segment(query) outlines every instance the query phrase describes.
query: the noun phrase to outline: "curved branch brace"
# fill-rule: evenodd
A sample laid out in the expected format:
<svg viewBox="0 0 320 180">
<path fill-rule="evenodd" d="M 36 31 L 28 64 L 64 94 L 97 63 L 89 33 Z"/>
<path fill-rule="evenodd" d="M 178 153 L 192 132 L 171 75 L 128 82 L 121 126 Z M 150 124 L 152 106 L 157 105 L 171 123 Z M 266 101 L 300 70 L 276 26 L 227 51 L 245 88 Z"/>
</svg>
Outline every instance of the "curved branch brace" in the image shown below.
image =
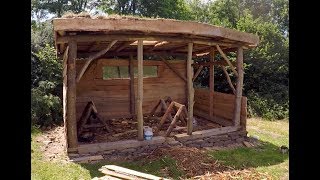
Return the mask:
<svg viewBox="0 0 320 180">
<path fill-rule="evenodd" d="M 226 70 L 224 66 L 221 66 L 222 69 L 227 79 L 229 85 L 233 92 L 233 94 L 237 95 L 236 94 L 236 91 L 229 76 L 229 75 Z"/>
<path fill-rule="evenodd" d="M 237 72 L 232 64 L 224 53 L 221 49 L 219 45 L 216 45 L 217 50 L 218 50 L 221 55 L 225 60 L 231 68 L 231 69 L 238 78 L 239 76 L 238 72 Z"/>
<path fill-rule="evenodd" d="M 104 49 L 93 55 L 88 58 L 88 59 L 80 71 L 76 79 L 78 83 L 85 72 L 92 61 L 102 56 L 111 49 L 111 47 L 118 41 L 116 40 L 115 40 L 111 42 L 106 49 Z"/>
</svg>

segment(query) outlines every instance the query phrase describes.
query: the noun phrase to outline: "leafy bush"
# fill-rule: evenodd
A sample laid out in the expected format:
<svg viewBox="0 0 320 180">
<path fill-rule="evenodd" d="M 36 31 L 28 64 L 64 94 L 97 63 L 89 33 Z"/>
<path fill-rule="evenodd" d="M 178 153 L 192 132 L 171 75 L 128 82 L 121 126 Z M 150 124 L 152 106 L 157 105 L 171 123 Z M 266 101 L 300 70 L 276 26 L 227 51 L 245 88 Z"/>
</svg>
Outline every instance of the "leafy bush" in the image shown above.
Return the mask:
<svg viewBox="0 0 320 180">
<path fill-rule="evenodd" d="M 57 123 L 57 122 L 61 122 L 62 118 L 62 110 L 61 101 L 59 97 L 54 95 L 50 93 L 55 87 L 55 83 L 47 81 L 40 81 L 38 87 L 32 89 L 31 94 L 32 92 L 31 108 L 32 120 L 32 124 L 38 124 L 42 126 L 44 125 L 45 126 L 50 124 L 54 122 Z"/>
<path fill-rule="evenodd" d="M 32 125 L 36 124 L 42 126 L 46 126 L 52 123 L 60 123 L 62 120 L 62 70 L 62 62 L 56 57 L 54 48 L 48 44 L 45 44 L 44 47 L 39 46 L 39 51 L 36 53 L 32 53 L 31 59 L 32 65 L 32 70 L 31 83 L 32 87 L 31 94 L 31 105 Z"/>
<path fill-rule="evenodd" d="M 248 105 L 248 112 L 249 116 L 256 116 L 264 118 L 269 120 L 276 119 L 283 119 L 288 117 L 289 115 L 289 109 L 288 102 L 286 102 L 282 104 L 277 103 L 274 99 L 272 99 L 260 96 L 256 93 L 252 93 L 248 95 Z"/>
</svg>

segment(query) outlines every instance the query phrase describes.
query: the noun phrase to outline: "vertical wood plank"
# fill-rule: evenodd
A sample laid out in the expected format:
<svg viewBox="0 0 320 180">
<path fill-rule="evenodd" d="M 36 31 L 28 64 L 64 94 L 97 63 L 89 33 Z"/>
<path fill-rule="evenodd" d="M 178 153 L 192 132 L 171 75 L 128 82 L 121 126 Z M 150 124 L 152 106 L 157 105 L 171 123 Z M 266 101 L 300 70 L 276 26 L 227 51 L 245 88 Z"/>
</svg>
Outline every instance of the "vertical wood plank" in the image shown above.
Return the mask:
<svg viewBox="0 0 320 180">
<path fill-rule="evenodd" d="M 67 64 L 67 114 L 66 112 L 67 120 L 66 118 L 67 126 L 68 148 L 75 148 L 78 146 L 77 133 L 76 109 L 76 66 L 75 62 L 76 63 L 75 59 L 77 58 L 77 45 L 75 41 L 70 41 L 68 44 L 69 48 Z"/>
<path fill-rule="evenodd" d="M 129 68 L 130 80 L 130 112 L 135 118 L 135 100 L 134 83 L 134 61 L 132 53 L 130 56 Z"/>
<path fill-rule="evenodd" d="M 193 126 L 193 115 L 194 95 L 193 82 L 192 80 L 193 76 L 192 61 L 192 57 L 193 43 L 188 43 L 188 49 L 187 66 L 187 78 L 188 96 L 188 113 L 187 130 L 187 134 L 190 135 L 192 134 Z"/>
<path fill-rule="evenodd" d="M 66 142 L 65 147 L 66 149 L 64 150 L 67 150 L 68 144 L 67 127 L 67 109 L 67 66 L 68 56 L 69 46 L 68 46 L 64 53 L 63 60 L 63 112 L 64 128 L 65 144 Z"/>
<path fill-rule="evenodd" d="M 235 100 L 234 113 L 233 118 L 234 126 L 238 126 L 240 125 L 240 121 L 241 103 L 242 94 L 243 80 L 243 48 L 241 47 L 239 47 L 237 51 L 237 69 L 238 75 L 236 87 L 236 95 Z"/>
<path fill-rule="evenodd" d="M 210 55 L 210 63 L 211 61 L 209 72 L 210 72 L 209 77 L 209 88 L 210 92 L 209 97 L 209 115 L 212 119 L 213 115 L 213 100 L 214 84 L 214 64 L 213 66 L 214 58 L 214 48 L 211 48 Z"/>
<path fill-rule="evenodd" d="M 137 114 L 137 118 L 138 124 L 137 122 L 138 128 L 138 140 L 142 141 L 144 139 L 143 136 L 143 113 L 142 109 L 143 97 L 143 40 L 138 40 L 138 47 L 137 51 L 138 61 L 138 77 L 137 97 L 136 106 Z"/>
</svg>

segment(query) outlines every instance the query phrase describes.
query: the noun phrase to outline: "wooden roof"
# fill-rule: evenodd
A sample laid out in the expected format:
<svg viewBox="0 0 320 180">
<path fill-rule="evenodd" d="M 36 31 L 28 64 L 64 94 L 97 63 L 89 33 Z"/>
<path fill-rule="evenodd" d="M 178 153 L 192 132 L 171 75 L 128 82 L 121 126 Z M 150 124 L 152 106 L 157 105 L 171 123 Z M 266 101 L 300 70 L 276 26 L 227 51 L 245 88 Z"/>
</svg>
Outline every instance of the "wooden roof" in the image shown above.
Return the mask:
<svg viewBox="0 0 320 180">
<path fill-rule="evenodd" d="M 136 40 L 140 39 L 144 40 L 144 48 L 146 53 L 158 53 L 163 52 L 177 54 L 187 52 L 187 42 L 194 42 L 194 53 L 207 53 L 213 45 L 218 45 L 223 49 L 233 50 L 237 47 L 242 46 L 245 48 L 251 48 L 257 46 L 260 38 L 256 35 L 235 30 L 207 24 L 188 21 L 183 21 L 168 19 L 150 19 L 119 17 L 117 18 L 107 17 L 94 19 L 94 18 L 73 17 L 71 18 L 57 18 L 53 19 L 53 26 L 55 34 L 55 42 L 59 54 L 63 53 L 69 40 L 74 39 L 78 45 L 78 53 L 89 53 L 99 51 L 107 46 L 112 40 L 118 40 L 116 44 L 109 50 L 109 54 L 136 52 Z"/>
</svg>

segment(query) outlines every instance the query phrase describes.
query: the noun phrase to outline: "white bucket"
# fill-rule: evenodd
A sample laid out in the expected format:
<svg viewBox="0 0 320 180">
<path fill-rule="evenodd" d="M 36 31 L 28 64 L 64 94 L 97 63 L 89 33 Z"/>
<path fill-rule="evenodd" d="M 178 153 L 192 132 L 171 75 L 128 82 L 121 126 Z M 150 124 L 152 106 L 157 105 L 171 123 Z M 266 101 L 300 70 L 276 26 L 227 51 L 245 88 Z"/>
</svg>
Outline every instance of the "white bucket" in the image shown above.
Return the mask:
<svg viewBox="0 0 320 180">
<path fill-rule="evenodd" d="M 153 132 L 151 127 L 145 126 L 144 127 L 144 139 L 147 140 L 151 140 L 153 136 Z"/>
</svg>

